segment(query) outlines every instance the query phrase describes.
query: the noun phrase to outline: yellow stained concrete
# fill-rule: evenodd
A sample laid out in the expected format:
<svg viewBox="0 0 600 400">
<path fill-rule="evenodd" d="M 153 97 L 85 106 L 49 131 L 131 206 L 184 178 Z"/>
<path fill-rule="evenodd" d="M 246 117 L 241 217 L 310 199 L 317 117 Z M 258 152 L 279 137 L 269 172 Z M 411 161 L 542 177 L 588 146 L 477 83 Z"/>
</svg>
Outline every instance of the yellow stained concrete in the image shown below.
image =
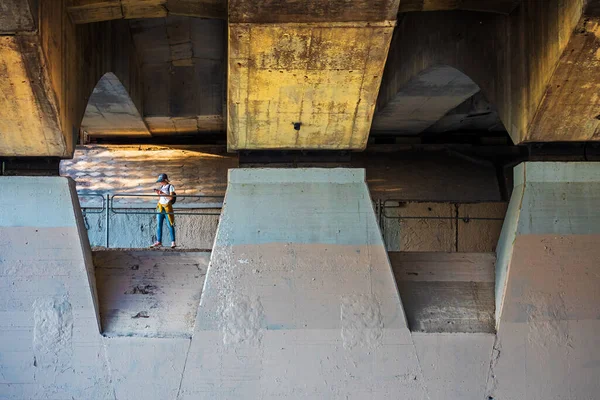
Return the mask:
<svg viewBox="0 0 600 400">
<path fill-rule="evenodd" d="M 28 76 L 26 64 L 22 56 L 21 49 L 16 36 L 0 36 L 0 156 L 64 156 L 66 147 L 62 133 L 58 127 L 48 122 L 52 116 L 44 114 L 34 92 L 33 85 L 37 83 Z"/>
<path fill-rule="evenodd" d="M 387 21 L 379 23 L 233 24 L 229 24 L 228 133 L 228 150 L 253 149 L 338 149 L 363 150 L 366 146 L 377 96 L 395 22 Z M 294 129 L 294 121 L 303 123 L 299 131 Z"/>
</svg>

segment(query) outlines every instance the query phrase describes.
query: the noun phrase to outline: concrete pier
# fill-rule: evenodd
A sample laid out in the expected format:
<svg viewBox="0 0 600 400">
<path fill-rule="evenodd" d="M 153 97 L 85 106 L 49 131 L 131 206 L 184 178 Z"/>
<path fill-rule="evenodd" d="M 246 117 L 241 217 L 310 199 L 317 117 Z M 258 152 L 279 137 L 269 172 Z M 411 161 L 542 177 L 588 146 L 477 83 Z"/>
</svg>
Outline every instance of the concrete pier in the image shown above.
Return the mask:
<svg viewBox="0 0 600 400">
<path fill-rule="evenodd" d="M 319 398 L 388 399 L 400 392 L 411 398 L 422 398 L 423 381 L 416 354 L 364 178 L 364 170 L 336 169 L 239 169 L 230 171 L 225 203 L 212 254 L 182 387 L 181 399 L 207 398 L 232 399 Z"/>
<path fill-rule="evenodd" d="M 0 398 L 5 399 L 106 399 L 111 398 L 113 390 L 101 336 L 97 301 L 95 293 L 95 278 L 87 236 L 83 223 L 73 181 L 66 178 L 42 177 L 38 178 L 18 177 L 1 177 L 0 205 L 0 318 Z"/>
<path fill-rule="evenodd" d="M 497 317 L 498 332 L 488 382 L 489 397 L 496 399 L 596 399 L 600 390 L 600 340 L 598 334 L 600 327 L 600 165 L 596 163 L 555 163 L 527 162 L 515 167 L 515 187 L 499 244 L 496 285 Z"/>
</svg>

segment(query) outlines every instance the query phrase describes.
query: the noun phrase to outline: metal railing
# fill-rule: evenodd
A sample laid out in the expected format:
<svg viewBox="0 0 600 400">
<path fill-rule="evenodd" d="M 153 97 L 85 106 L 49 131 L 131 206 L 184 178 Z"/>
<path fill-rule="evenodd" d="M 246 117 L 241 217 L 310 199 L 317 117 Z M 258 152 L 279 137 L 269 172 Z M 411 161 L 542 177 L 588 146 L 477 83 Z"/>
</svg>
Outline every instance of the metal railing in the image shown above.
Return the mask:
<svg viewBox="0 0 600 400">
<path fill-rule="evenodd" d="M 193 195 L 176 195 L 177 201 L 173 208 L 173 213 L 167 213 L 165 214 L 190 215 L 209 215 L 218 216 L 221 212 L 187 212 L 182 210 L 189 209 L 205 209 L 210 210 L 221 209 L 224 198 L 223 196 Z M 130 198 L 150 198 L 158 200 L 158 195 L 119 194 L 107 195 L 107 199 L 110 211 L 115 214 L 127 214 L 150 215 L 158 214 L 156 211 L 136 211 L 139 210 L 155 210 L 157 206 L 147 207 L 143 207 L 143 203 L 138 208 L 137 204 L 128 203 L 129 207 L 115 207 L 115 200 Z M 198 202 L 186 203 L 185 199 L 191 199 L 202 200 Z M 221 200 L 212 202 L 204 202 L 207 199 Z"/>
<path fill-rule="evenodd" d="M 103 214 L 105 210 L 106 206 L 105 198 L 103 194 L 93 193 L 81 194 L 77 193 L 80 200 L 80 206 L 81 204 L 81 198 L 91 198 L 100 199 L 100 206 L 86 206 L 88 205 L 81 206 L 82 212 L 85 214 Z"/>
<path fill-rule="evenodd" d="M 158 200 L 158 195 L 115 193 L 117 194 L 78 193 L 81 205 L 81 199 L 90 198 L 98 198 L 102 201 L 100 206 L 89 206 L 85 205 L 81 206 L 82 214 L 105 214 L 105 247 L 110 249 L 110 214 L 133 215 L 154 215 L 159 214 L 156 210 L 156 205 L 147 200 L 139 202 L 138 204 L 124 201 L 129 198 L 141 198 Z M 165 214 L 181 216 L 220 216 L 224 198 L 224 196 L 196 195 L 177 195 L 177 201 L 173 208 L 173 212 Z M 185 202 L 191 199 L 196 199 L 192 202 Z M 193 211 L 198 209 L 211 211 Z M 119 205 L 119 199 L 123 204 Z"/>
</svg>

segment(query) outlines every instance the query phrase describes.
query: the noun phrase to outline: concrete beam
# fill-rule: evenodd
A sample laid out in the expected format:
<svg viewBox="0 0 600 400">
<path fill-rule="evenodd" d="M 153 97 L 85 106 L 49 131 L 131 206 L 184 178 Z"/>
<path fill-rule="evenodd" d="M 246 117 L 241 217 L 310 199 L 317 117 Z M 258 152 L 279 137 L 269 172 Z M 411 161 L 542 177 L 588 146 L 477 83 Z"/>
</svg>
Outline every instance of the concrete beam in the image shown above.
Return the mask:
<svg viewBox="0 0 600 400">
<path fill-rule="evenodd" d="M 168 15 L 180 15 L 207 18 L 227 19 L 226 5 L 226 1 L 222 0 L 70 0 L 68 7 L 68 11 L 71 18 L 75 24 L 81 24 L 118 19 L 149 18 L 156 18 L 165 17 Z"/>
<path fill-rule="evenodd" d="M 491 12 L 505 14 L 510 14 L 523 0 L 401 0 L 400 5 L 399 12 L 437 11 L 450 10 L 465 10 L 472 11 Z"/>
<path fill-rule="evenodd" d="M 247 149 L 284 149 L 363 150 L 366 146 L 376 99 L 396 17 L 399 0 L 366 1 L 362 0 L 312 0 L 300 2 L 232 0 L 229 5 L 228 121 L 228 149 L 232 151 Z"/>
<path fill-rule="evenodd" d="M 229 23 L 301 23 L 324 22 L 373 22 L 389 20 L 395 20 L 400 0 L 306 0 L 302 1 L 270 0 L 249 1 L 245 0 L 230 0 L 229 5 Z"/>
<path fill-rule="evenodd" d="M 0 34 L 11 34 L 19 32 L 30 32 L 35 30 L 37 19 L 37 8 L 35 7 L 36 1 L 20 0 L 3 0 L 0 4 Z"/>
<path fill-rule="evenodd" d="M 394 24 L 389 21 L 377 23 L 256 24 L 229 24 L 228 122 L 228 146 L 229 150 L 254 149 L 344 149 L 363 150 L 366 146 L 376 99 Z"/>
<path fill-rule="evenodd" d="M 543 99 L 524 141 L 542 142 L 551 141 L 600 141 L 600 98 L 598 94 L 600 90 L 600 1 L 591 1 L 574 31 L 567 46 L 560 57 L 555 71 L 549 83 Z"/>
</svg>

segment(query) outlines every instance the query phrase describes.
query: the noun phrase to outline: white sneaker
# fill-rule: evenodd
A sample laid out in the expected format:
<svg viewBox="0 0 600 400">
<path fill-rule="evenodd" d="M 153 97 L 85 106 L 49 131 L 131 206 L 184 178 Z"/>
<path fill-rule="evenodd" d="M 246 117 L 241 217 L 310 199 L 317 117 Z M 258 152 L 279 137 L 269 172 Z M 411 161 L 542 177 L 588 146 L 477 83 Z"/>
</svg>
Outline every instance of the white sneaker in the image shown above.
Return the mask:
<svg viewBox="0 0 600 400">
<path fill-rule="evenodd" d="M 149 247 L 152 248 L 158 248 L 162 246 L 162 243 L 160 242 L 155 242 L 154 244 Z"/>
<path fill-rule="evenodd" d="M 172 250 L 173 249 L 177 247 L 175 242 L 172 242 L 171 245 Z"/>
</svg>

